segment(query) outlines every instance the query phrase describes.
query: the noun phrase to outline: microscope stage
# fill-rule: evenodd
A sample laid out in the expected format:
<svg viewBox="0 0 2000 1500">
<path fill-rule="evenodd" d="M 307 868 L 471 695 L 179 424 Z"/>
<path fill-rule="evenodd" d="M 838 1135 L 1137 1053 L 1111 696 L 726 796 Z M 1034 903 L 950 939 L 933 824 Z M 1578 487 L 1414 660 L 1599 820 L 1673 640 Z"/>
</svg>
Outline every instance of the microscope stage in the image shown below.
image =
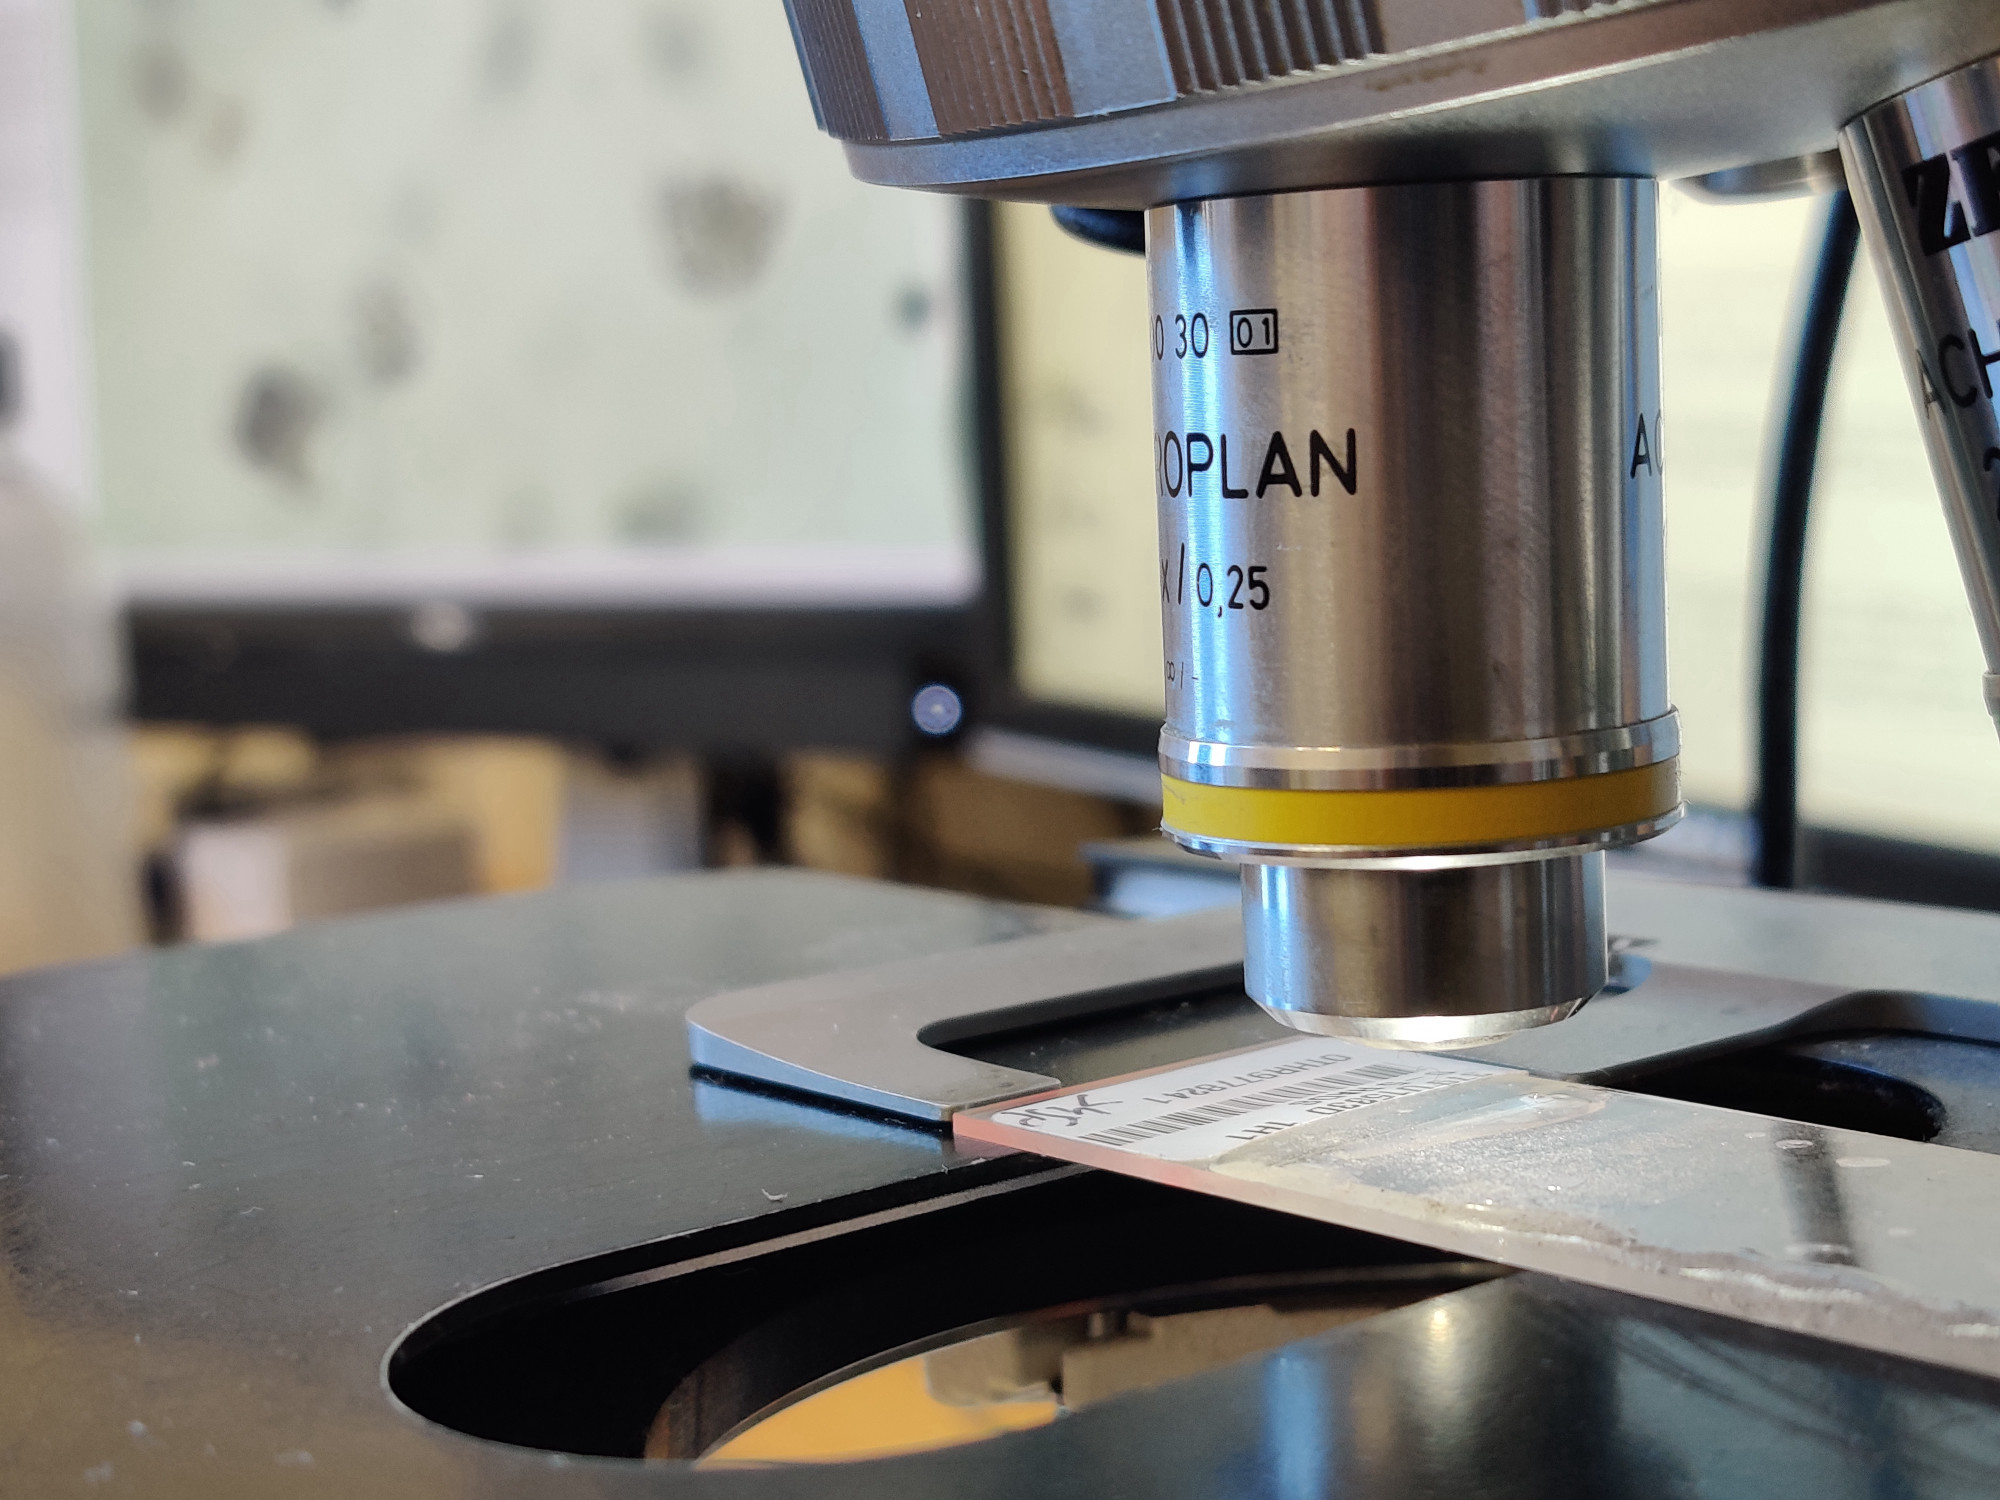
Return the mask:
<svg viewBox="0 0 2000 1500">
<path fill-rule="evenodd" d="M 0 1001 L 0 1494 L 566 1496 L 699 1494 L 1007 1497 L 1484 1494 L 1845 1491 L 1857 1472 L 1901 1493 L 2000 1491 L 2000 1388 L 1981 1376 L 1748 1321 L 1493 1265 L 1412 1242 L 954 1139 L 937 1124 L 691 1069 L 686 1012 L 709 997 L 937 960 L 989 976 L 1002 949 L 1154 928 L 830 877 L 771 871 L 583 888 L 327 923 L 256 943 L 191 947 L 8 980 Z M 1093 1315 L 1198 1331 L 1242 1304 L 1293 1342 L 1262 1350 L 1211 1338 L 1226 1360 L 986 1441 L 872 1462 L 714 1474 L 691 1463 L 764 1414 L 841 1379 L 959 1339 Z M 1784 993 L 1842 994 L 1895 978 L 1978 1011 L 2000 919 L 1857 903 L 1613 883 L 1613 920 L 1660 940 L 1634 1003 L 1675 967 L 1702 960 Z M 1041 1093 L 1270 1038 L 1259 1012 L 1216 990 L 1106 1017 L 1044 1017 L 1070 1038 Z M 1757 1160 L 1805 1223 L 1831 1225 L 1833 1184 L 1859 1259 L 1891 1206 L 1972 1222 L 1978 1193 L 1922 1186 L 1913 1167 L 1843 1167 L 1845 1127 L 1825 1126 L 1836 1156 L 1795 1172 L 1768 1141 Z M 940 1059 L 1020 1075 L 1053 1049 L 1046 1030 L 961 1045 L 1000 1060 Z M 1293 1334 L 1337 1296 L 1375 1297 L 1387 1310 Z M 1974 1078 L 1954 1094 L 1938 1061 L 1923 1086 L 1981 1129 Z M 1925 1152 L 1986 1166 L 1975 1154 L 1891 1139 L 1864 1152 L 1908 1164 Z M 1086 1350 L 1100 1371 L 1132 1351 L 1131 1340 Z M 1485 1082 L 1410 1096 L 1428 1109 Z M 1558 1098 L 1595 1097 L 1595 1087 L 1536 1082 Z M 1601 1116 L 1670 1102 L 1622 1095 Z M 1689 1237 L 1717 1222 L 1687 1205 Z"/>
</svg>

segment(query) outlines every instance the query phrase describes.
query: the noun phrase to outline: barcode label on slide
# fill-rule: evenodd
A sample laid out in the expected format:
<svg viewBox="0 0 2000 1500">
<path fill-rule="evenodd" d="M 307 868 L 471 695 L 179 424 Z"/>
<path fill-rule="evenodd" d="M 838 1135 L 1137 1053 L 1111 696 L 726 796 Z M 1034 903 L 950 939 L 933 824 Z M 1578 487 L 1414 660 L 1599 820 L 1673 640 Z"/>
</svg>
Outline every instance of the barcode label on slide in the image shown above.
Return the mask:
<svg viewBox="0 0 2000 1500">
<path fill-rule="evenodd" d="M 1205 1160 L 1261 1138 L 1337 1115 L 1516 1070 L 1450 1057 L 1376 1050 L 1318 1039 L 1301 1039 L 1051 1097 L 993 1112 L 995 1122 L 1030 1132 L 1177 1161 Z"/>
</svg>

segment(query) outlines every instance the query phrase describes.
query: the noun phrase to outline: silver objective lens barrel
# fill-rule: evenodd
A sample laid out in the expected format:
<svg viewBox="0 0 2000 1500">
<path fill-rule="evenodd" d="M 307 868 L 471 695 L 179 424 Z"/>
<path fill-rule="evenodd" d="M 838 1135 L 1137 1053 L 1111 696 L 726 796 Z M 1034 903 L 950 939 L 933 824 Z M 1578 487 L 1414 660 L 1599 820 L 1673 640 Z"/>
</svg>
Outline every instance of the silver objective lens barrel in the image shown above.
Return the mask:
<svg viewBox="0 0 2000 1500">
<path fill-rule="evenodd" d="M 1900 336 L 1903 359 L 1986 659 L 1985 696 L 1988 711 L 2000 719 L 2000 416 L 1994 400 L 2000 365 L 2000 59 L 1988 59 L 1920 86 L 1867 112 L 1843 131 L 1842 149 L 1864 232 Z"/>
<path fill-rule="evenodd" d="M 1631 178 L 1568 178 L 1355 188 L 1191 202 L 1151 211 L 1147 219 L 1168 718 L 1160 743 L 1167 831 L 1185 846 L 1242 863 L 1250 993 L 1289 1025 L 1396 1046 L 1458 1047 L 1566 1016 L 1605 983 L 1601 849 L 1658 833 L 1678 817 L 1677 727 L 1666 689 L 1653 183 Z"/>
</svg>

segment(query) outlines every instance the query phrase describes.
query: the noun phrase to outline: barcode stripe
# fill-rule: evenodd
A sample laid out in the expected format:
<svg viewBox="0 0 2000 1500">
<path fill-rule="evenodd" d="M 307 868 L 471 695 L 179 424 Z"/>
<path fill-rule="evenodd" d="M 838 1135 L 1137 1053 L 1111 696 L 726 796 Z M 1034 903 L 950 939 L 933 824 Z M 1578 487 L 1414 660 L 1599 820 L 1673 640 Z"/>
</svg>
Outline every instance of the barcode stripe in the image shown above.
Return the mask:
<svg viewBox="0 0 2000 1500">
<path fill-rule="evenodd" d="M 1280 1105 L 1310 1103 L 1320 1106 L 1340 1098 L 1343 1110 L 1463 1081 L 1461 1077 L 1448 1074 L 1421 1074 L 1389 1063 L 1373 1063 L 1173 1112 L 1083 1135 L 1078 1138 L 1096 1144 L 1112 1146 L 1131 1144 L 1148 1138 L 1172 1134 Z M 1391 1085 L 1390 1080 L 1408 1080 Z"/>
</svg>

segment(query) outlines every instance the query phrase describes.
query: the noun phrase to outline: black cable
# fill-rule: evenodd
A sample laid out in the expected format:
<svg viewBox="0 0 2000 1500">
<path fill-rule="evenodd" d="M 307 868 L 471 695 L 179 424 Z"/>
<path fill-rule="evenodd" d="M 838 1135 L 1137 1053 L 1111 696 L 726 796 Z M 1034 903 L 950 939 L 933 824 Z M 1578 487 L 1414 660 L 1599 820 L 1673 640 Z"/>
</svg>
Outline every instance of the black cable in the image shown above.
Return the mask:
<svg viewBox="0 0 2000 1500">
<path fill-rule="evenodd" d="M 1796 884 L 1798 833 L 1799 660 L 1807 522 L 1834 354 L 1858 244 L 1858 223 L 1849 193 L 1841 190 L 1830 203 L 1802 321 L 1773 484 L 1759 655 L 1755 881 L 1765 887 L 1789 888 Z"/>
<path fill-rule="evenodd" d="M 1142 255 L 1145 251 L 1144 214 L 1135 210 L 1115 210 L 1059 205 L 1051 208 L 1054 219 L 1065 231 L 1078 238 L 1102 247 Z"/>
</svg>

